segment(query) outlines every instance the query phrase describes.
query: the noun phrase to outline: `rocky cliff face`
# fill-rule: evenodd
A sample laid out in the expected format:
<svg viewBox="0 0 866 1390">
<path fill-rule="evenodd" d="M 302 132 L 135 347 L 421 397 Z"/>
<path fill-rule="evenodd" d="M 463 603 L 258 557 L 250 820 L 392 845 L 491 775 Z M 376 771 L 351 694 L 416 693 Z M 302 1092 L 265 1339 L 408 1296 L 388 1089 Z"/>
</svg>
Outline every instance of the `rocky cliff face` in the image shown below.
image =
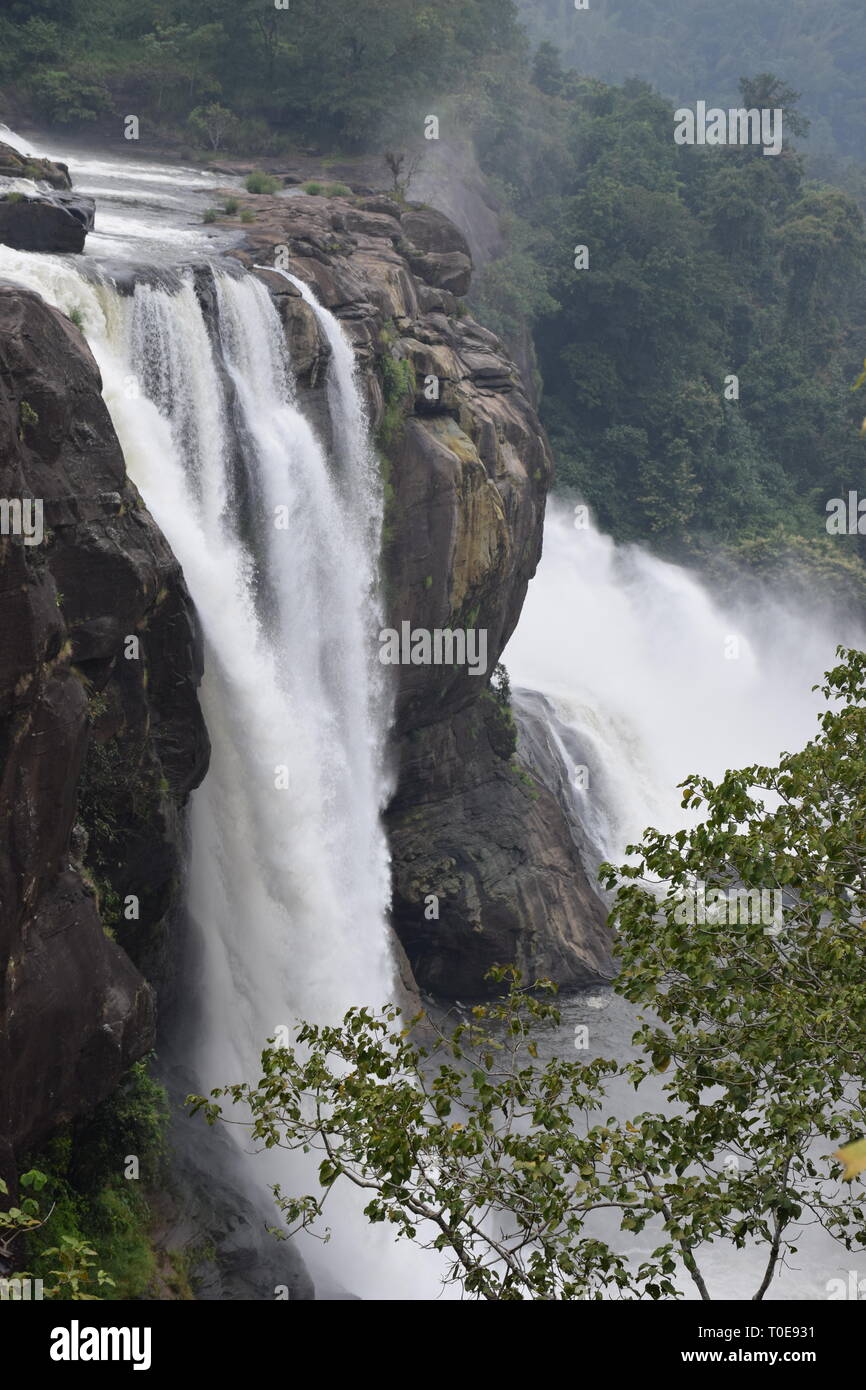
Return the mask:
<svg viewBox="0 0 866 1390">
<path fill-rule="evenodd" d="M 124 1070 L 153 1045 L 154 995 L 142 972 L 156 975 L 164 958 L 164 929 L 177 869 L 180 807 L 206 767 L 208 745 L 196 698 L 200 662 L 194 616 L 178 565 L 125 473 L 124 459 L 101 395 L 98 369 L 78 329 L 34 294 L 0 282 L 0 631 L 0 748 L 0 1169 L 66 1119 L 86 1112 L 111 1091 Z M 29 519 L 30 538 L 20 533 L 19 518 Z"/>
<path fill-rule="evenodd" d="M 347 199 L 299 195 L 248 200 L 258 218 L 239 257 L 249 265 L 278 265 L 310 284 L 347 327 L 355 345 L 380 446 L 387 501 L 384 562 L 389 618 L 392 628 L 470 629 L 487 633 L 486 675 L 471 675 L 466 665 L 400 665 L 396 670 L 397 783 L 388 818 L 393 858 L 394 923 L 421 987 L 443 996 L 483 994 L 489 966 L 516 960 L 529 975 L 545 974 L 564 984 L 581 984 L 610 973 L 603 906 L 585 876 L 574 838 L 556 797 L 517 759 L 515 732 L 507 702 L 490 685 L 491 672 L 515 626 L 540 555 L 544 507 L 553 465 L 544 435 L 515 367 L 494 335 L 467 316 L 460 300 L 470 283 L 471 262 L 465 238 L 447 218 L 429 208 L 404 208 L 386 196 Z M 302 387 L 316 419 L 326 353 L 307 305 L 283 278 L 263 272 L 281 307 Z"/>
</svg>

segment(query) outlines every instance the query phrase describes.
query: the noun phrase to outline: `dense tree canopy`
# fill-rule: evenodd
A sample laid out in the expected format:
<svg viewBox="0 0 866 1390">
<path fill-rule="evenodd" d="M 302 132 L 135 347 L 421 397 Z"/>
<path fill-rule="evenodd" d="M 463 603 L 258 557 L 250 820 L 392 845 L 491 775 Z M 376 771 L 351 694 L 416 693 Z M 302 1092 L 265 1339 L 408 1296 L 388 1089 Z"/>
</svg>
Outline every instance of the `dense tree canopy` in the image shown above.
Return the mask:
<svg viewBox="0 0 866 1390">
<path fill-rule="evenodd" d="M 120 128 L 120 115 L 136 112 L 148 137 L 212 151 L 275 154 L 311 143 L 320 153 L 394 150 L 418 155 L 424 114 L 437 112 L 448 149 L 470 146 L 499 202 L 505 250 L 476 277 L 470 305 L 522 355 L 533 340 L 542 389 L 541 413 L 558 453 L 559 480 L 592 504 L 603 525 L 624 538 L 647 538 L 668 551 L 796 535 L 826 548 L 826 503 L 863 483 L 862 400 L 851 393 L 866 344 L 866 243 L 857 198 L 866 206 L 866 176 L 845 175 L 854 194 L 811 180 L 794 146 L 822 118 L 789 85 L 801 80 L 808 40 L 812 83 L 822 80 L 821 108 L 844 121 L 854 89 L 840 80 L 831 100 L 828 74 L 857 54 L 862 25 L 851 31 L 851 5 L 835 0 L 836 27 L 815 28 L 821 7 L 774 2 L 759 9 L 731 0 L 720 6 L 611 0 L 577 12 L 569 0 L 547 0 L 522 16 L 542 43 L 533 54 L 510 0 L 292 0 L 287 10 L 263 0 L 12 0 L 0 18 L 0 82 L 17 109 L 61 128 Z M 608 71 L 599 55 L 606 46 L 670 89 L 659 54 L 675 51 L 682 98 L 734 99 L 784 109 L 786 143 L 777 159 L 750 148 L 677 146 L 672 104 L 636 78 L 614 87 L 572 69 L 571 61 Z M 748 27 L 751 73 L 733 72 L 725 39 L 741 20 Z M 799 43 L 800 62 L 756 72 L 758 56 Z M 833 548 L 845 563 L 864 541 L 839 537 Z M 589 269 L 574 265 L 578 246 L 587 246 Z"/>
<path fill-rule="evenodd" d="M 218 98 L 247 122 L 264 121 L 273 129 L 328 137 L 359 146 L 378 132 L 391 110 L 418 90 L 436 91 L 448 86 L 485 52 L 520 45 L 511 0 L 353 0 L 294 0 L 282 9 L 269 0 L 103 0 L 65 5 L 55 0 L 13 1 L 0 21 L 0 80 L 14 79 L 34 101 L 37 111 L 50 120 L 74 125 L 98 116 L 115 93 L 140 116 L 179 119 L 204 101 Z M 260 133 L 253 124 L 238 132 L 239 141 Z"/>
<path fill-rule="evenodd" d="M 573 484 L 617 534 L 679 544 L 710 534 L 737 541 L 777 527 L 817 537 L 824 531 L 826 500 L 858 485 L 863 469 L 859 403 L 850 392 L 866 339 L 862 284 L 866 255 L 862 214 L 846 193 L 807 181 L 800 156 L 787 144 L 779 158 L 765 158 L 755 148 L 677 146 L 672 139 L 673 108 L 638 80 L 617 88 L 557 70 L 549 51 L 536 62 L 524 121 L 488 121 L 478 132 L 482 160 L 499 178 L 517 230 L 504 260 L 487 271 L 479 287 L 480 308 L 503 332 L 515 334 L 522 312 L 532 316 L 543 385 L 542 412 L 557 450 L 560 481 Z M 766 75 L 743 89 L 748 101 L 759 91 L 779 100 L 779 84 Z M 588 247 L 589 269 L 575 269 L 575 248 Z M 788 112 L 795 118 L 794 93 L 782 91 Z M 534 288 L 526 307 L 525 283 Z"/>
<path fill-rule="evenodd" d="M 866 68 L 866 32 L 860 0 L 763 0 L 758 6 L 750 0 L 591 0 L 590 9 L 576 12 L 574 0 L 518 0 L 520 15 L 536 43 L 547 41 L 561 48 L 564 64 L 617 83 L 637 73 L 679 103 L 704 98 L 724 106 L 736 97 L 746 53 L 751 70 L 770 69 L 803 94 L 804 110 L 812 121 L 812 134 L 818 148 L 861 157 L 866 101 L 863 73 Z"/>
</svg>

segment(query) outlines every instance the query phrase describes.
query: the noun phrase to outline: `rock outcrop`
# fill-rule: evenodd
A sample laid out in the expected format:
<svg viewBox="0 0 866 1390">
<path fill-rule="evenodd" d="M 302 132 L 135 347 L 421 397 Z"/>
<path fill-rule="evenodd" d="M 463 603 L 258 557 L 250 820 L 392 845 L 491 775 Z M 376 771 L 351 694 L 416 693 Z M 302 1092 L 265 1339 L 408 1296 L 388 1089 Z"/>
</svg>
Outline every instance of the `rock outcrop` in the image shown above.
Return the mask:
<svg viewBox="0 0 866 1390">
<path fill-rule="evenodd" d="M 92 199 L 74 194 L 9 192 L 4 194 L 0 190 L 0 242 L 17 250 L 48 253 L 79 253 L 83 251 L 87 234 L 94 228 L 95 205 Z"/>
<path fill-rule="evenodd" d="M 202 663 L 194 615 L 176 562 L 129 480 L 89 350 L 74 325 L 29 291 L 0 283 L 0 623 L 5 636 L 0 659 L 0 1172 L 64 1121 L 90 1110 L 153 1043 L 155 982 L 165 981 L 183 802 L 204 774 L 209 747 L 195 695 Z M 459 664 L 394 667 L 396 785 L 388 819 L 393 857 L 394 924 L 420 986 L 443 996 L 482 994 L 490 965 L 509 961 L 572 986 L 609 971 L 603 905 L 585 878 L 576 837 L 551 787 L 517 756 L 515 726 L 504 690 L 490 676 L 515 625 L 540 553 L 545 499 L 553 468 L 546 440 L 516 370 L 497 339 L 467 315 L 457 293 L 467 288 L 472 265 L 465 240 L 441 214 L 386 198 L 296 197 L 250 199 L 258 215 L 238 256 L 248 264 L 281 264 L 307 282 L 343 322 L 353 341 L 379 446 L 386 500 L 384 575 L 390 626 L 485 633 L 484 674 Z M 304 402 L 324 430 L 328 347 L 297 288 L 265 269 L 283 319 Z"/>
<path fill-rule="evenodd" d="M 177 867 L 180 806 L 206 770 L 208 744 L 196 697 L 201 662 L 194 615 L 177 563 L 131 482 L 100 389 L 99 371 L 78 329 L 29 290 L 0 283 L 0 660 L 0 1171 L 65 1120 L 88 1111 L 111 1091 L 124 1070 L 153 1045 L 155 996 L 139 967 L 156 974 Z"/>
<path fill-rule="evenodd" d="M 20 154 L 9 145 L 0 142 L 0 243 L 22 251 L 77 254 L 83 251 L 87 233 L 93 229 L 95 212 L 94 199 L 71 193 L 72 184 L 67 165 L 36 156 Z M 6 179 L 46 185 L 31 191 L 29 185 L 23 189 L 8 185 Z"/>
<path fill-rule="evenodd" d="M 464 237 L 442 214 L 425 207 L 401 205 L 385 195 L 349 199 L 295 195 L 249 199 L 257 217 L 238 256 L 248 265 L 278 265 L 309 283 L 344 324 L 354 342 L 379 443 L 387 498 L 384 564 L 390 626 L 395 628 L 468 629 L 487 634 L 486 674 L 473 676 L 466 665 L 402 665 L 396 668 L 397 786 L 388 816 L 393 862 L 393 921 L 421 987 L 442 995 L 483 995 L 490 965 L 517 961 L 527 974 L 549 976 L 566 985 L 584 984 L 610 972 L 604 907 L 584 874 L 577 844 L 555 795 L 517 759 L 515 731 L 506 700 L 489 684 L 492 671 L 514 627 L 540 555 L 544 509 L 553 466 L 546 439 L 516 369 L 497 338 L 467 315 L 459 297 L 468 289 L 472 263 Z M 328 356 L 308 307 L 285 278 L 263 271 L 281 310 L 313 418 Z"/>
<path fill-rule="evenodd" d="M 23 179 L 47 184 L 51 187 L 63 191 L 72 189 L 72 183 L 67 164 L 28 154 L 22 154 L 6 143 L 0 141 L 0 178 Z"/>
</svg>

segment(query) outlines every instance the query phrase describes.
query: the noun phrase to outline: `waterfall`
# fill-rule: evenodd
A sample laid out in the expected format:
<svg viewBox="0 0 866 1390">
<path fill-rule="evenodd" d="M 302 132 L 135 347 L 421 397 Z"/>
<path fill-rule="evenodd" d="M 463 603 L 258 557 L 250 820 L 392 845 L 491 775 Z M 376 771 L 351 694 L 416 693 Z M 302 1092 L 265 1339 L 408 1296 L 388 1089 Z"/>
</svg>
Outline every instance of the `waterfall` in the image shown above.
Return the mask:
<svg viewBox="0 0 866 1390">
<path fill-rule="evenodd" d="M 20 154 L 25 155 L 30 155 L 37 158 L 45 157 L 41 148 L 28 138 L 22 137 L 0 121 L 0 143 L 6 144 Z"/>
<path fill-rule="evenodd" d="M 76 310 L 102 373 L 104 392 L 131 476 L 178 558 L 199 613 L 205 638 L 205 673 L 200 696 L 213 748 L 209 773 L 190 801 L 187 894 L 196 972 L 190 1066 L 202 1089 L 258 1075 L 258 1056 L 266 1038 L 299 1018 L 335 1023 L 352 1003 L 379 1004 L 394 996 L 395 980 L 387 923 L 389 864 L 381 813 L 388 789 L 383 769 L 389 712 L 374 640 L 381 624 L 376 582 L 382 495 L 349 346 L 334 316 L 312 302 L 331 349 L 327 387 L 334 447 L 331 459 L 299 408 L 280 318 L 264 285 L 253 276 L 216 271 L 216 314 L 207 322 L 190 272 L 165 283 L 137 283 L 131 295 L 119 295 L 109 281 L 84 277 L 67 260 L 0 249 L 0 273 L 36 290 L 67 313 Z M 352 1192 L 328 1201 L 334 1234 L 326 1264 L 312 1252 L 325 1292 L 339 1285 L 367 1297 L 407 1297 L 407 1289 L 437 1291 L 427 1257 L 368 1227 Z M 246 1159 L 247 1172 L 263 1194 L 270 1183 L 316 1191 L 315 1166 L 279 1152 Z M 265 1219 L 277 1221 L 269 1193 L 261 1206 Z"/>
<path fill-rule="evenodd" d="M 351 1004 L 378 1005 L 393 996 L 396 981 L 387 928 L 388 856 L 380 815 L 388 794 L 384 751 L 391 707 L 375 640 L 382 623 L 376 584 L 383 497 L 350 347 L 342 328 L 302 281 L 282 271 L 310 308 L 331 351 L 326 385 L 331 447 L 319 438 L 302 411 L 278 313 L 262 281 L 235 268 L 206 271 L 211 307 L 204 313 L 194 272 L 164 269 L 121 295 L 102 264 L 0 249 L 0 275 L 29 287 L 80 322 L 102 373 L 104 393 L 133 480 L 177 557 L 201 618 L 206 645 L 201 702 L 212 743 L 211 770 L 191 799 L 186 894 L 194 973 L 186 976 L 188 1066 L 198 1090 L 255 1077 L 263 1040 L 295 1020 L 336 1021 Z M 692 770 L 713 774 L 802 745 L 812 733 L 820 700 L 811 691 L 840 641 L 866 645 L 831 605 L 804 605 L 752 586 L 746 599 L 716 597 L 696 575 L 588 529 L 576 530 L 563 504 L 550 503 L 542 562 L 504 658 L 512 677 L 523 751 L 560 789 L 591 873 L 601 857 L 618 859 L 649 822 L 668 830 L 686 823 L 675 785 Z M 302 1244 L 322 1296 L 347 1290 L 364 1298 L 421 1298 L 438 1293 L 437 1260 L 367 1224 L 354 1193 L 337 1185 L 328 1203 L 331 1245 Z M 207 199 L 216 176 L 192 174 L 204 189 L 188 194 L 189 172 L 94 161 L 87 176 L 116 183 L 116 223 L 87 242 L 135 264 L 159 242 L 199 255 L 206 232 L 164 222 L 166 200 Z M 278 1221 L 267 1185 L 316 1192 L 315 1161 L 273 1152 L 242 1160 L 263 1221 Z M 618 1000 L 611 1009 L 610 1053 L 622 1056 L 633 1028 L 632 1016 Z M 148 222 L 145 195 L 130 197 L 132 213 L 121 216 L 125 188 L 150 181 L 162 200 Z"/>
<path fill-rule="evenodd" d="M 754 581 L 719 600 L 696 573 L 654 557 L 636 546 L 620 546 L 591 526 L 576 530 L 566 505 L 554 498 L 548 506 L 542 561 L 529 589 L 519 625 L 503 656 L 510 673 L 527 751 L 537 742 L 541 723 L 549 756 L 565 771 L 568 799 L 590 846 L 591 872 L 602 857 L 618 860 L 648 824 L 669 832 L 689 822 L 676 786 L 693 771 L 718 778 L 728 768 L 775 761 L 782 751 L 800 748 L 816 732 L 816 715 L 823 702 L 811 688 L 834 662 L 837 644 L 863 645 L 864 634 L 833 601 L 781 593 Z"/>
</svg>

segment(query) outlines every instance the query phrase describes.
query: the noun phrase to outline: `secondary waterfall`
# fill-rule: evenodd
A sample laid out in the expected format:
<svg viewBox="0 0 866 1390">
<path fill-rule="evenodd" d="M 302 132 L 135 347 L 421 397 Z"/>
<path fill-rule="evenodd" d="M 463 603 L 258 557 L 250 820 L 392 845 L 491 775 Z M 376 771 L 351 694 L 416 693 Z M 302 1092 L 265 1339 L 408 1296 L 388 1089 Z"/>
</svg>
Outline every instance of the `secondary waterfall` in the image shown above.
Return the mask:
<svg viewBox="0 0 866 1390">
<path fill-rule="evenodd" d="M 692 771 L 718 777 L 728 768 L 775 760 L 781 751 L 800 748 L 816 731 L 816 714 L 824 702 L 810 689 L 833 663 L 837 644 L 863 645 L 864 632 L 831 600 L 788 595 L 755 582 L 718 600 L 697 574 L 655 558 L 637 547 L 619 546 L 592 527 L 577 530 L 565 505 L 554 498 L 549 505 L 541 564 L 528 592 L 521 619 L 503 658 L 511 676 L 518 714 L 545 725 L 548 748 L 571 784 L 570 799 L 597 861 L 603 856 L 617 860 L 648 824 L 670 831 L 688 822 L 676 786 Z"/>
</svg>

